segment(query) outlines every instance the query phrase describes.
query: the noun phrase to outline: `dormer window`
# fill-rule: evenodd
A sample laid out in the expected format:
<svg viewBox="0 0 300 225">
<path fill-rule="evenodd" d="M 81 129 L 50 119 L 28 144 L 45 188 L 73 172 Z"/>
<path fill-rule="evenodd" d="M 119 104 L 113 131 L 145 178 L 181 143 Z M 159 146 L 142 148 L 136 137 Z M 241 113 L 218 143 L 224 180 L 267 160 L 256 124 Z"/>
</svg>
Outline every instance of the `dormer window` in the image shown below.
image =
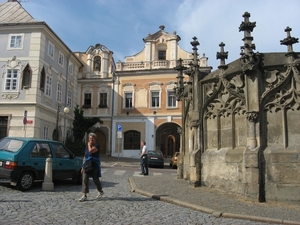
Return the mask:
<svg viewBox="0 0 300 225">
<path fill-rule="evenodd" d="M 158 53 L 158 60 L 166 60 L 166 50 L 159 50 Z"/>
</svg>

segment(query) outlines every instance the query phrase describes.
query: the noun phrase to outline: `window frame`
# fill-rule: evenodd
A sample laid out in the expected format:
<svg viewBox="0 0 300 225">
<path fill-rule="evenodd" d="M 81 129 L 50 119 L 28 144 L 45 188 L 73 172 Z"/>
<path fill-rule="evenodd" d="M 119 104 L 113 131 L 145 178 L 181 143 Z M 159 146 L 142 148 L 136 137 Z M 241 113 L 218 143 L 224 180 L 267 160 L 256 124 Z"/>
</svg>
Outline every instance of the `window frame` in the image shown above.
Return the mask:
<svg viewBox="0 0 300 225">
<path fill-rule="evenodd" d="M 65 58 L 63 53 L 60 51 L 59 50 L 58 59 L 58 65 L 60 65 L 63 69 L 64 67 L 64 58 Z"/>
<path fill-rule="evenodd" d="M 19 84 L 20 80 L 19 77 L 20 71 L 21 70 L 17 69 L 10 68 L 6 70 L 5 80 L 4 85 L 4 91 L 7 92 L 14 92 L 18 91 Z M 16 75 L 16 77 L 14 77 L 8 78 L 9 72 L 10 71 L 16 72 L 17 73 L 13 73 L 12 76 Z M 10 80 L 9 85 L 9 89 L 7 89 L 8 80 L 9 82 Z M 12 84 L 16 84 L 14 85 L 13 86 L 15 86 L 15 89 L 12 88 L 12 85 Z"/>
<path fill-rule="evenodd" d="M 106 92 L 103 92 L 99 93 L 99 103 L 98 107 L 101 108 L 107 108 L 108 106 L 108 100 L 107 102 L 108 98 L 108 94 Z"/>
<path fill-rule="evenodd" d="M 62 83 L 58 82 L 57 85 L 57 90 L 56 88 L 57 94 L 57 99 L 56 97 L 57 102 L 61 103 L 62 101 Z"/>
<path fill-rule="evenodd" d="M 91 108 L 92 106 L 92 93 L 90 92 L 85 92 L 87 93 L 83 93 L 83 108 Z M 90 95 L 90 98 L 86 98 L 86 95 Z M 88 104 L 87 100 L 90 100 L 90 103 Z"/>
<path fill-rule="evenodd" d="M 126 109 L 132 109 L 133 107 L 133 92 L 129 92 L 127 91 L 125 92 L 124 93 L 124 97 L 123 108 Z M 130 99 L 125 96 L 129 95 L 130 94 L 131 96 L 131 107 L 129 102 L 129 106 L 127 108 L 127 99 Z"/>
<path fill-rule="evenodd" d="M 158 50 L 158 60 L 164 61 L 165 59 L 166 61 L 166 50 Z M 160 54 L 163 53 L 162 55 Z"/>
<path fill-rule="evenodd" d="M 160 91 L 158 90 L 151 90 L 150 93 L 150 108 L 157 109 L 157 108 L 161 108 L 161 100 Z M 153 96 L 154 93 L 157 93 L 158 95 L 159 96 L 154 96 L 156 98 L 158 98 L 158 106 L 153 106 L 153 102 L 157 102 L 155 101 L 153 101 Z"/>
<path fill-rule="evenodd" d="M 167 103 L 166 108 L 172 109 L 174 108 L 178 108 L 178 103 L 176 99 L 175 92 L 174 90 L 167 90 Z M 173 104 L 175 101 L 175 105 L 170 105 L 170 93 L 173 93 L 173 99 L 172 97 L 173 101 L 172 99 Z"/>
<path fill-rule="evenodd" d="M 9 36 L 8 49 L 13 50 L 19 49 L 23 49 L 24 35 L 25 34 L 10 34 Z M 20 37 L 20 45 L 18 46 L 16 46 L 17 42 L 17 37 Z M 12 38 L 15 37 L 16 37 L 16 41 L 15 39 L 14 43 L 15 41 L 14 46 L 10 46 L 12 45 Z"/>
<path fill-rule="evenodd" d="M 48 49 L 47 53 L 50 58 L 53 59 L 54 59 L 55 46 L 54 45 L 50 40 L 48 43 Z"/>
<path fill-rule="evenodd" d="M 53 80 L 52 76 L 51 76 L 48 74 L 46 74 L 45 85 L 45 92 L 44 92 L 46 96 L 51 98 L 52 94 L 52 86 Z"/>
</svg>

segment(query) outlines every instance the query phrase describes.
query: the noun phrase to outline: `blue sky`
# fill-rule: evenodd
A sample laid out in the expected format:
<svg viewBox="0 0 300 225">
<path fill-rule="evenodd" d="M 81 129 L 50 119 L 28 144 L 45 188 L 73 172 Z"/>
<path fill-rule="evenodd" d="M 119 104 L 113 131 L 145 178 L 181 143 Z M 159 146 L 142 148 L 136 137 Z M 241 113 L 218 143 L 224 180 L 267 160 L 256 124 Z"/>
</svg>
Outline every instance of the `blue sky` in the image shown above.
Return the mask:
<svg viewBox="0 0 300 225">
<path fill-rule="evenodd" d="M 257 52 L 287 52 L 286 46 L 280 45 L 280 41 L 286 37 L 284 30 L 287 26 L 292 28 L 291 36 L 300 38 L 299 14 L 300 6 L 300 0 L 247 0 L 130 0 L 23 0 L 21 4 L 37 21 L 45 21 L 73 52 L 85 52 L 89 46 L 99 43 L 105 46 L 113 52 L 115 61 L 124 61 L 124 57 L 136 54 L 142 50 L 144 46 L 143 38 L 158 31 L 160 25 L 165 25 L 165 31 L 171 33 L 175 31 L 181 38 L 179 44 L 182 49 L 192 52 L 191 44 L 192 37 L 196 36 L 201 45 L 197 48 L 201 56 L 204 52 L 208 59 L 209 66 L 213 66 L 213 70 L 217 69 L 219 62 L 216 58 L 216 52 L 220 51 L 219 44 L 225 42 L 225 51 L 230 52 L 226 64 L 240 57 L 240 48 L 243 44 L 243 33 L 238 30 L 243 19 L 242 15 L 247 11 L 251 14 L 250 21 L 256 23 L 256 27 L 252 33 Z M 294 45 L 294 51 L 300 52 L 300 43 Z"/>
</svg>

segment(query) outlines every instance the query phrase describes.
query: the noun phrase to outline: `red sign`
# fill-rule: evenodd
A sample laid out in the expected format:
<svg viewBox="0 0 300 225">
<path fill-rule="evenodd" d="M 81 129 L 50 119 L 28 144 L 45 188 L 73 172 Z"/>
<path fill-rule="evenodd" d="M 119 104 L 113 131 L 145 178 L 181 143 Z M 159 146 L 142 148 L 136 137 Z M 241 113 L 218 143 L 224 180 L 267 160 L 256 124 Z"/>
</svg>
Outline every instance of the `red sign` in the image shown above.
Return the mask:
<svg viewBox="0 0 300 225">
<path fill-rule="evenodd" d="M 33 120 L 28 120 L 27 119 L 26 124 L 33 124 Z"/>
</svg>

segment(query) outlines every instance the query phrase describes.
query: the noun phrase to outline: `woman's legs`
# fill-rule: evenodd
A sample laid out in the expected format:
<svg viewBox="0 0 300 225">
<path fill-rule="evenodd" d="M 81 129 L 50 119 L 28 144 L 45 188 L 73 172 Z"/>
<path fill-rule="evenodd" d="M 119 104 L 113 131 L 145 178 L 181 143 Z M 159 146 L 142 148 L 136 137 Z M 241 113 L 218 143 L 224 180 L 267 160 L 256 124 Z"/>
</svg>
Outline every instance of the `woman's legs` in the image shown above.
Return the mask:
<svg viewBox="0 0 300 225">
<path fill-rule="evenodd" d="M 93 182 L 94 182 L 96 186 L 98 191 L 101 192 L 102 192 L 102 185 L 100 180 L 99 179 L 98 174 L 98 170 L 99 170 L 98 166 L 94 166 L 96 167 L 93 167 L 92 174 Z"/>
<path fill-rule="evenodd" d="M 86 174 L 84 171 L 82 174 L 82 192 L 85 196 L 88 192 L 89 194 L 89 174 Z"/>
</svg>

